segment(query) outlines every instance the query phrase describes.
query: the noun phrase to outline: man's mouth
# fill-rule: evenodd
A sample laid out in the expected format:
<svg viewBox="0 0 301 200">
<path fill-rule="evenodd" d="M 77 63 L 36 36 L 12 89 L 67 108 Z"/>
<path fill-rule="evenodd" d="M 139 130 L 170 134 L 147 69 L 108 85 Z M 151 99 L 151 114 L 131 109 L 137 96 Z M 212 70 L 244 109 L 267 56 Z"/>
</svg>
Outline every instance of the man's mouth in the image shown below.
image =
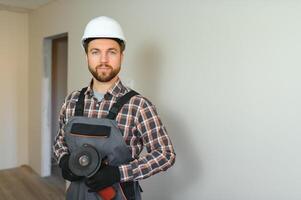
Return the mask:
<svg viewBox="0 0 301 200">
<path fill-rule="evenodd" d="M 102 66 L 97 66 L 96 69 L 98 71 L 105 71 L 110 70 L 113 68 L 111 66 L 105 65 L 100 65 Z"/>
</svg>

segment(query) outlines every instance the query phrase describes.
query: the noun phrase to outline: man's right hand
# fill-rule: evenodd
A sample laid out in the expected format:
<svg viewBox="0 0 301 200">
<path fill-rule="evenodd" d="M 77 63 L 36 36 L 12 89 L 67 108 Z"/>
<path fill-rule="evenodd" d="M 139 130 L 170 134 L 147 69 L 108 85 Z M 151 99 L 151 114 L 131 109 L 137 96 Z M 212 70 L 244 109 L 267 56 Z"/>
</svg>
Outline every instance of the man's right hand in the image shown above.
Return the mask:
<svg viewBox="0 0 301 200">
<path fill-rule="evenodd" d="M 69 165 L 69 159 L 70 155 L 68 154 L 67 154 L 63 156 L 60 161 L 59 166 L 61 167 L 62 173 L 63 178 L 67 180 L 72 182 L 74 181 L 78 181 L 84 178 L 83 176 L 78 176 L 76 175 L 70 170 Z"/>
</svg>

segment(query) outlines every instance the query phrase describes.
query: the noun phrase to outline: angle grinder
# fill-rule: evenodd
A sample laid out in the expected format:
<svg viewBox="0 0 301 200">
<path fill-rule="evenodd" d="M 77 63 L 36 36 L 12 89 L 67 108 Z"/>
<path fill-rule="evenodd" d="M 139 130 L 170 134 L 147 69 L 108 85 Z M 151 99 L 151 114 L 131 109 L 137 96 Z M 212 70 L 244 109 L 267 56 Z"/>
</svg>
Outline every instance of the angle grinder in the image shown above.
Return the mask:
<svg viewBox="0 0 301 200">
<path fill-rule="evenodd" d="M 82 146 L 76 149 L 71 153 L 69 161 L 69 167 L 72 172 L 76 175 L 79 176 L 83 176 L 89 178 L 96 174 L 97 172 L 100 168 L 103 157 L 102 156 L 96 149 L 96 148 L 89 144 L 83 144 Z M 98 191 L 98 195 L 104 200 L 111 200 L 116 196 L 116 192 L 114 188 L 112 187 L 108 187 Z"/>
</svg>

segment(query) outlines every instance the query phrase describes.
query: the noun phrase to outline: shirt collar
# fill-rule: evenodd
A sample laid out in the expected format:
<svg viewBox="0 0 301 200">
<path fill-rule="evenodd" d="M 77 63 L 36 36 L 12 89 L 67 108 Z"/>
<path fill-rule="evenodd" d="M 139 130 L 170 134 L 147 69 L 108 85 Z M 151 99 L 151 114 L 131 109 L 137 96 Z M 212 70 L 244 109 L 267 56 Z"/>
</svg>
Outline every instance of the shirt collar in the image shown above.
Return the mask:
<svg viewBox="0 0 301 200">
<path fill-rule="evenodd" d="M 123 96 L 127 91 L 127 89 L 122 83 L 120 79 L 118 77 L 118 79 L 114 84 L 107 92 L 105 95 L 106 96 L 108 94 L 118 98 L 119 97 Z M 85 95 L 89 95 L 92 96 L 94 95 L 93 88 L 93 79 L 91 80 L 86 92 L 85 91 Z"/>
<path fill-rule="evenodd" d="M 90 82 L 90 83 L 85 93 L 85 95 L 93 96 L 94 94 L 92 87 L 93 89 L 93 78 Z"/>
</svg>

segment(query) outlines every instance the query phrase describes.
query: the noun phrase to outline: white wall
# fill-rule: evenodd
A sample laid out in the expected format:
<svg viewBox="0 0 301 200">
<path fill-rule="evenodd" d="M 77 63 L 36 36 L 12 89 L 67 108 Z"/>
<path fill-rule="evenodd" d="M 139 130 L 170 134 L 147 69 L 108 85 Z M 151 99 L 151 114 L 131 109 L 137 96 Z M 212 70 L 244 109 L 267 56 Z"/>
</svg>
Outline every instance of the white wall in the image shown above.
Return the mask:
<svg viewBox="0 0 301 200">
<path fill-rule="evenodd" d="M 131 1 L 69 0 L 58 0 L 30 14 L 30 44 L 29 107 L 31 111 L 29 124 L 30 142 L 30 163 L 39 173 L 40 169 L 40 119 L 41 77 L 43 69 L 42 41 L 44 37 L 66 32 L 69 36 L 68 75 L 68 88 L 69 92 L 87 85 L 90 77 L 86 65 L 83 51 L 80 46 L 80 39 L 86 23 L 94 16 L 107 15 L 116 18 L 122 25 L 128 40 L 125 61 L 123 66 L 122 77 L 127 81 L 133 80 L 135 89 L 151 99 L 156 105 L 173 141 L 177 155 L 176 165 L 166 173 L 142 181 L 144 192 L 144 199 L 162 199 L 166 200 L 187 199 L 222 200 L 295 200 L 300 199 L 301 172 L 300 146 L 301 138 L 300 131 L 301 95 L 300 62 L 301 42 L 301 4 L 296 1 L 256 1 L 251 0 L 235 1 L 220 0 L 212 1 L 158 1 L 135 0 Z"/>
<path fill-rule="evenodd" d="M 1 93 L 0 102 L 0 150 L 1 154 L 0 165 L 0 169 L 4 169 L 14 167 L 28 163 L 28 139 L 27 102 L 28 86 L 27 82 L 28 74 L 28 15 L 23 13 L 17 13 L 4 11 L 0 10 L 0 66 L 1 70 L 0 75 L 0 89 Z"/>
</svg>

